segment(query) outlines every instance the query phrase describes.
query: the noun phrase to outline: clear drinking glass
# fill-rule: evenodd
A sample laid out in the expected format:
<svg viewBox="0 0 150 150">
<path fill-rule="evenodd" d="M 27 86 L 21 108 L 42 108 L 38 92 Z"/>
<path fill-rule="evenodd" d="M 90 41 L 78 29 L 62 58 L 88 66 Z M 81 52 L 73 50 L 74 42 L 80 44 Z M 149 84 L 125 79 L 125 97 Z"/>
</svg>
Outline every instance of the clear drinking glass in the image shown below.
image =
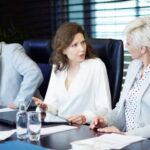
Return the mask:
<svg viewBox="0 0 150 150">
<path fill-rule="evenodd" d="M 19 109 L 16 115 L 16 124 L 17 138 L 23 140 L 23 139 L 27 139 L 27 116 L 26 107 L 24 101 L 20 101 L 19 104 Z"/>
<path fill-rule="evenodd" d="M 28 136 L 30 141 L 39 141 L 40 137 L 41 125 L 41 113 L 39 112 L 34 111 L 30 111 L 29 113 L 28 111 Z"/>
</svg>

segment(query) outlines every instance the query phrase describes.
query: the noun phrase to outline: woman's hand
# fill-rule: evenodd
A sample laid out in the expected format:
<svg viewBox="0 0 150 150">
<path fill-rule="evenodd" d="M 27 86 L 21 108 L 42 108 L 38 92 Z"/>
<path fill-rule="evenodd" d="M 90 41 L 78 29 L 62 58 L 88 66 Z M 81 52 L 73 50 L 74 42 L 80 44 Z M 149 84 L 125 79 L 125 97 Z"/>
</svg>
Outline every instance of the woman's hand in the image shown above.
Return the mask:
<svg viewBox="0 0 150 150">
<path fill-rule="evenodd" d="M 9 105 L 8 103 L 8 107 L 12 109 L 16 109 L 17 107 L 14 103 L 10 103 Z"/>
<path fill-rule="evenodd" d="M 44 103 L 41 99 L 34 97 L 32 97 L 32 99 L 36 106 L 37 106 L 41 109 L 43 110 L 41 111 L 47 111 L 48 107 L 47 104 Z"/>
<path fill-rule="evenodd" d="M 95 130 L 93 129 L 103 128 L 108 126 L 108 124 L 105 118 L 101 117 L 96 117 L 92 122 L 90 126 L 90 129 L 92 129 Z"/>
<path fill-rule="evenodd" d="M 72 116 L 68 118 L 67 117 L 68 122 L 71 122 L 73 124 L 80 124 L 81 125 L 86 123 L 86 117 L 83 115 L 76 115 Z"/>
<path fill-rule="evenodd" d="M 105 133 L 122 133 L 123 134 L 117 127 L 113 126 L 109 127 L 101 128 L 97 129 L 97 131 Z"/>
</svg>

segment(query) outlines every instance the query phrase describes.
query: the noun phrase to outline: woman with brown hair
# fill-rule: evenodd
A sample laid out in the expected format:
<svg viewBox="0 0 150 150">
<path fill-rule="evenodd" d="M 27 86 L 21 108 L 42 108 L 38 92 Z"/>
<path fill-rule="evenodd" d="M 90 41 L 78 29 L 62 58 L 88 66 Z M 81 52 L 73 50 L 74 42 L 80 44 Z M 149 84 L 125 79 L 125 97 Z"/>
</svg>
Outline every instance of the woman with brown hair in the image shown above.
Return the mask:
<svg viewBox="0 0 150 150">
<path fill-rule="evenodd" d="M 108 79 L 105 66 L 103 62 L 98 58 L 96 56 L 93 52 L 91 47 L 88 43 L 86 38 L 85 33 L 81 26 L 75 23 L 66 23 L 59 27 L 57 31 L 53 41 L 53 54 L 51 59 L 53 67 L 49 84 L 47 92 L 45 98 L 44 102 L 37 98 L 33 98 L 35 104 L 41 108 L 42 110 L 47 112 L 46 116 L 46 120 L 50 119 L 47 115 L 51 113 L 59 116 L 64 117 L 69 121 L 73 123 L 82 124 L 87 123 L 85 122 L 90 122 L 93 117 L 97 114 L 103 115 L 108 112 L 111 108 L 111 101 L 109 88 Z"/>
</svg>

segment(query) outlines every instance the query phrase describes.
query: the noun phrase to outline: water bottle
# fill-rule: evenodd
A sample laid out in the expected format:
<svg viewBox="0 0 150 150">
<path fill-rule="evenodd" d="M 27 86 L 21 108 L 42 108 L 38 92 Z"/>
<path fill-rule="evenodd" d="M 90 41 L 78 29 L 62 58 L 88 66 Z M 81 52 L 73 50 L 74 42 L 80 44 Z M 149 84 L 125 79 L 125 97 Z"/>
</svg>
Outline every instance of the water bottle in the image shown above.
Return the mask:
<svg viewBox="0 0 150 150">
<path fill-rule="evenodd" d="M 28 133 L 27 128 L 27 117 L 26 106 L 24 101 L 20 101 L 19 104 L 19 109 L 16 115 L 16 126 L 17 138 L 23 140 L 27 138 L 27 133 L 28 135 L 27 131 Z"/>
</svg>

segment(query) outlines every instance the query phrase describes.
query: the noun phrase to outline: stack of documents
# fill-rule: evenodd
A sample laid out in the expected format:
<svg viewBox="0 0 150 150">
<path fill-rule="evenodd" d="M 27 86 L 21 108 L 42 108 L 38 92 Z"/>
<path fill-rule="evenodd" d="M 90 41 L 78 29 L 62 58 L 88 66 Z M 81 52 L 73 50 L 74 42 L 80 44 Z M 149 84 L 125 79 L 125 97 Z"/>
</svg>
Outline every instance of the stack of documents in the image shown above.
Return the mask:
<svg viewBox="0 0 150 150">
<path fill-rule="evenodd" d="M 9 130 L 7 131 L 0 131 L 0 141 L 4 140 L 12 136 L 16 131 L 17 130 Z"/>
<path fill-rule="evenodd" d="M 57 125 L 59 126 L 48 127 L 42 128 L 41 131 L 41 135 L 53 134 L 54 133 L 65 131 L 70 130 L 78 128 L 74 126 L 62 125 Z"/>
<path fill-rule="evenodd" d="M 15 111 L 15 109 L 12 109 L 4 106 L 4 108 L 0 108 L 0 112 L 6 112 Z M 0 107 L 1 107 L 1 106 L 0 105 Z"/>
<path fill-rule="evenodd" d="M 73 142 L 71 143 L 72 147 L 80 147 L 77 145 L 89 145 L 89 148 L 90 146 L 92 150 L 96 150 L 97 148 L 101 149 L 100 148 L 104 150 L 115 149 L 120 149 L 132 143 L 137 142 L 143 140 L 144 140 L 146 139 L 141 137 L 135 136 L 131 136 L 118 134 L 112 133 L 110 134 L 105 134 L 101 136 L 97 137 L 84 140 L 78 141 Z"/>
</svg>

